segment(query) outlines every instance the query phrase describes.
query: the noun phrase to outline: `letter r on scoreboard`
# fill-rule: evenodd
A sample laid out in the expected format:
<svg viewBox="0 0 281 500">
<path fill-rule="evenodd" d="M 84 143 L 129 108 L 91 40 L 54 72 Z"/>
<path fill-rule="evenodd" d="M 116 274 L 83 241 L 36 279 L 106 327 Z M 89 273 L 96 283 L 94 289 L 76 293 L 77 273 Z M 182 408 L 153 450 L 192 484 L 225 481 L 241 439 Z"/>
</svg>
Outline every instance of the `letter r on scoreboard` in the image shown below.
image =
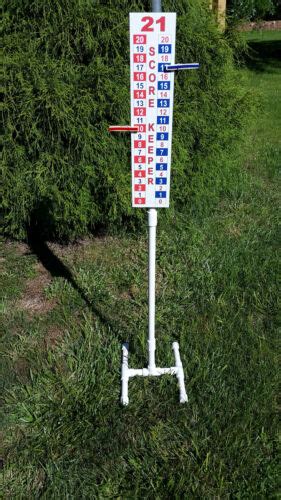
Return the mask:
<svg viewBox="0 0 281 500">
<path fill-rule="evenodd" d="M 175 64 L 176 13 L 148 13 L 130 13 L 130 80 L 131 102 L 131 125 L 138 127 L 138 132 L 131 134 L 132 180 L 132 206 L 142 208 L 169 208 L 170 188 L 171 158 L 174 90 L 174 73 L 165 70 L 165 66 Z M 137 188 L 136 179 L 139 184 L 139 189 Z"/>
</svg>

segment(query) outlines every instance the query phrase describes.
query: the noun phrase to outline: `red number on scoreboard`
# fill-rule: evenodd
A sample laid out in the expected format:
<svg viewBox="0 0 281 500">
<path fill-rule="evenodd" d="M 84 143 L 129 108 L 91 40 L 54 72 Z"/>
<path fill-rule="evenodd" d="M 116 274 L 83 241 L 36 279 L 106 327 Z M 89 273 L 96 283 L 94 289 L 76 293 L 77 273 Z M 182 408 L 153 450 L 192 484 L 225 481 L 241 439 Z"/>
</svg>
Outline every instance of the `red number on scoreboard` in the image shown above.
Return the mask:
<svg viewBox="0 0 281 500">
<path fill-rule="evenodd" d="M 142 27 L 141 31 L 153 31 L 153 28 L 151 27 L 153 23 L 153 18 L 149 16 L 146 16 L 141 19 L 142 22 L 146 22 L 147 20 L 147 23 Z"/>
<path fill-rule="evenodd" d="M 136 44 L 146 44 L 146 35 L 134 35 L 133 38 L 133 43 Z"/>
<path fill-rule="evenodd" d="M 146 54 L 134 54 L 133 57 L 133 62 L 136 63 L 145 63 L 146 61 Z M 164 57 L 169 57 L 167 56 L 161 56 Z"/>
<path fill-rule="evenodd" d="M 160 31 L 165 31 L 165 17 L 163 16 L 157 20 L 156 23 L 156 24 L 160 24 Z"/>
<path fill-rule="evenodd" d="M 153 22 L 153 18 L 149 16 L 146 16 L 142 18 L 141 21 L 145 23 L 141 30 L 142 31 L 147 31 L 151 32 L 154 31 L 153 26 L 152 28 Z M 163 16 L 156 20 L 155 23 L 160 25 L 160 31 L 165 31 L 165 16 Z"/>
</svg>

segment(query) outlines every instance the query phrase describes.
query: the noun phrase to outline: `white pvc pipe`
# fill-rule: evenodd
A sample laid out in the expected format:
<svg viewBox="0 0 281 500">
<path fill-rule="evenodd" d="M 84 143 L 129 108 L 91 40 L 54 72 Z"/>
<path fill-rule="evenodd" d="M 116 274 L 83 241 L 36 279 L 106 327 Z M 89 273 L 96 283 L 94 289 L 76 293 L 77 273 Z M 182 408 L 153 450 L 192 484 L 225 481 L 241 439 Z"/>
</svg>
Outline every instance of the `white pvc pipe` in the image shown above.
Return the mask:
<svg viewBox="0 0 281 500">
<path fill-rule="evenodd" d="M 162 12 L 161 4 L 161 0 L 152 0 L 152 12 Z"/>
<path fill-rule="evenodd" d="M 173 345 L 174 354 L 175 356 L 176 366 L 166 368 L 154 367 L 153 371 L 148 368 L 144 368 L 134 369 L 128 367 L 128 345 L 123 343 L 122 350 L 122 378 L 121 403 L 125 406 L 127 406 L 129 402 L 128 393 L 128 387 L 129 379 L 138 376 L 148 377 L 149 376 L 173 375 L 177 376 L 179 386 L 180 394 L 180 403 L 184 403 L 188 401 L 187 392 L 186 394 L 184 379 L 184 374 L 182 365 L 179 353 L 179 346 L 177 342 L 174 342 Z"/>
<path fill-rule="evenodd" d="M 128 363 L 128 358 L 129 354 L 128 349 L 128 344 L 124 343 L 122 347 L 122 371 L 121 378 L 122 382 L 121 391 L 121 404 L 127 406 L 129 402 L 128 393 L 128 387 L 129 379 L 138 376 L 148 377 L 149 376 L 160 376 L 166 374 L 172 375 L 176 375 L 178 380 L 179 387 L 180 393 L 180 403 L 184 403 L 188 401 L 187 392 L 186 394 L 184 379 L 184 374 L 179 352 L 179 346 L 178 342 L 174 342 L 173 347 L 175 359 L 175 366 L 167 368 L 162 368 L 154 366 L 153 368 L 141 368 L 137 369 L 129 368 Z"/>
<path fill-rule="evenodd" d="M 149 238 L 149 273 L 148 300 L 149 304 L 148 305 L 149 309 L 148 314 L 149 315 L 148 322 L 149 337 L 148 342 L 149 359 L 148 368 L 151 372 L 155 369 L 155 352 L 156 348 L 155 339 L 155 291 L 156 269 L 156 238 L 157 216 L 157 209 L 149 209 L 148 214 Z"/>
<path fill-rule="evenodd" d="M 128 357 L 128 345 L 129 344 L 125 343 L 122 346 L 122 362 L 121 379 L 122 383 L 121 392 L 121 403 L 126 406 L 129 402 L 128 395 L 128 384 L 129 378 Z"/>
<path fill-rule="evenodd" d="M 180 403 L 188 402 L 188 399 L 187 394 L 185 389 L 184 376 L 183 368 L 179 352 L 179 346 L 178 342 L 173 342 L 172 346 L 173 346 L 174 353 L 177 370 L 177 376 L 179 385 L 180 393 Z"/>
</svg>

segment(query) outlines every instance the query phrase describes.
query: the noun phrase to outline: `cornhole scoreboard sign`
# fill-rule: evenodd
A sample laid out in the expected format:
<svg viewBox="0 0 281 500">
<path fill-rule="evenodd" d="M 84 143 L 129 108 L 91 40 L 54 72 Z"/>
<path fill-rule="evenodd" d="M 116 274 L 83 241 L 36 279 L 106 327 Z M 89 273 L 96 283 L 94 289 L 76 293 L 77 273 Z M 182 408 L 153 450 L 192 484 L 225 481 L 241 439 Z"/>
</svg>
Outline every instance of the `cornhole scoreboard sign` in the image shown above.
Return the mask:
<svg viewBox="0 0 281 500">
<path fill-rule="evenodd" d="M 175 58 L 176 13 L 130 13 L 130 73 L 131 95 L 131 125 L 138 128 L 138 133 L 132 133 L 132 207 L 166 208 L 169 206 L 171 159 L 173 107 L 174 79 L 174 73 L 166 70 L 166 66 L 174 64 Z"/>
</svg>

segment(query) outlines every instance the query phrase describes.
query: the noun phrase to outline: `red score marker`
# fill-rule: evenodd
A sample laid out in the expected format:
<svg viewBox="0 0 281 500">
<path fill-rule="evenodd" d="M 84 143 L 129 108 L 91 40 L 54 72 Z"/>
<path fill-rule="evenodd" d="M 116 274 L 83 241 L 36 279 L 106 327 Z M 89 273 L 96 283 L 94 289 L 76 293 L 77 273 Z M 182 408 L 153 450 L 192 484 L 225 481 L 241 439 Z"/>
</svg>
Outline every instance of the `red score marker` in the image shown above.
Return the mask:
<svg viewBox="0 0 281 500">
<path fill-rule="evenodd" d="M 138 127 L 136 126 L 109 126 L 108 131 L 111 132 L 129 132 L 134 133 L 138 132 Z"/>
</svg>

